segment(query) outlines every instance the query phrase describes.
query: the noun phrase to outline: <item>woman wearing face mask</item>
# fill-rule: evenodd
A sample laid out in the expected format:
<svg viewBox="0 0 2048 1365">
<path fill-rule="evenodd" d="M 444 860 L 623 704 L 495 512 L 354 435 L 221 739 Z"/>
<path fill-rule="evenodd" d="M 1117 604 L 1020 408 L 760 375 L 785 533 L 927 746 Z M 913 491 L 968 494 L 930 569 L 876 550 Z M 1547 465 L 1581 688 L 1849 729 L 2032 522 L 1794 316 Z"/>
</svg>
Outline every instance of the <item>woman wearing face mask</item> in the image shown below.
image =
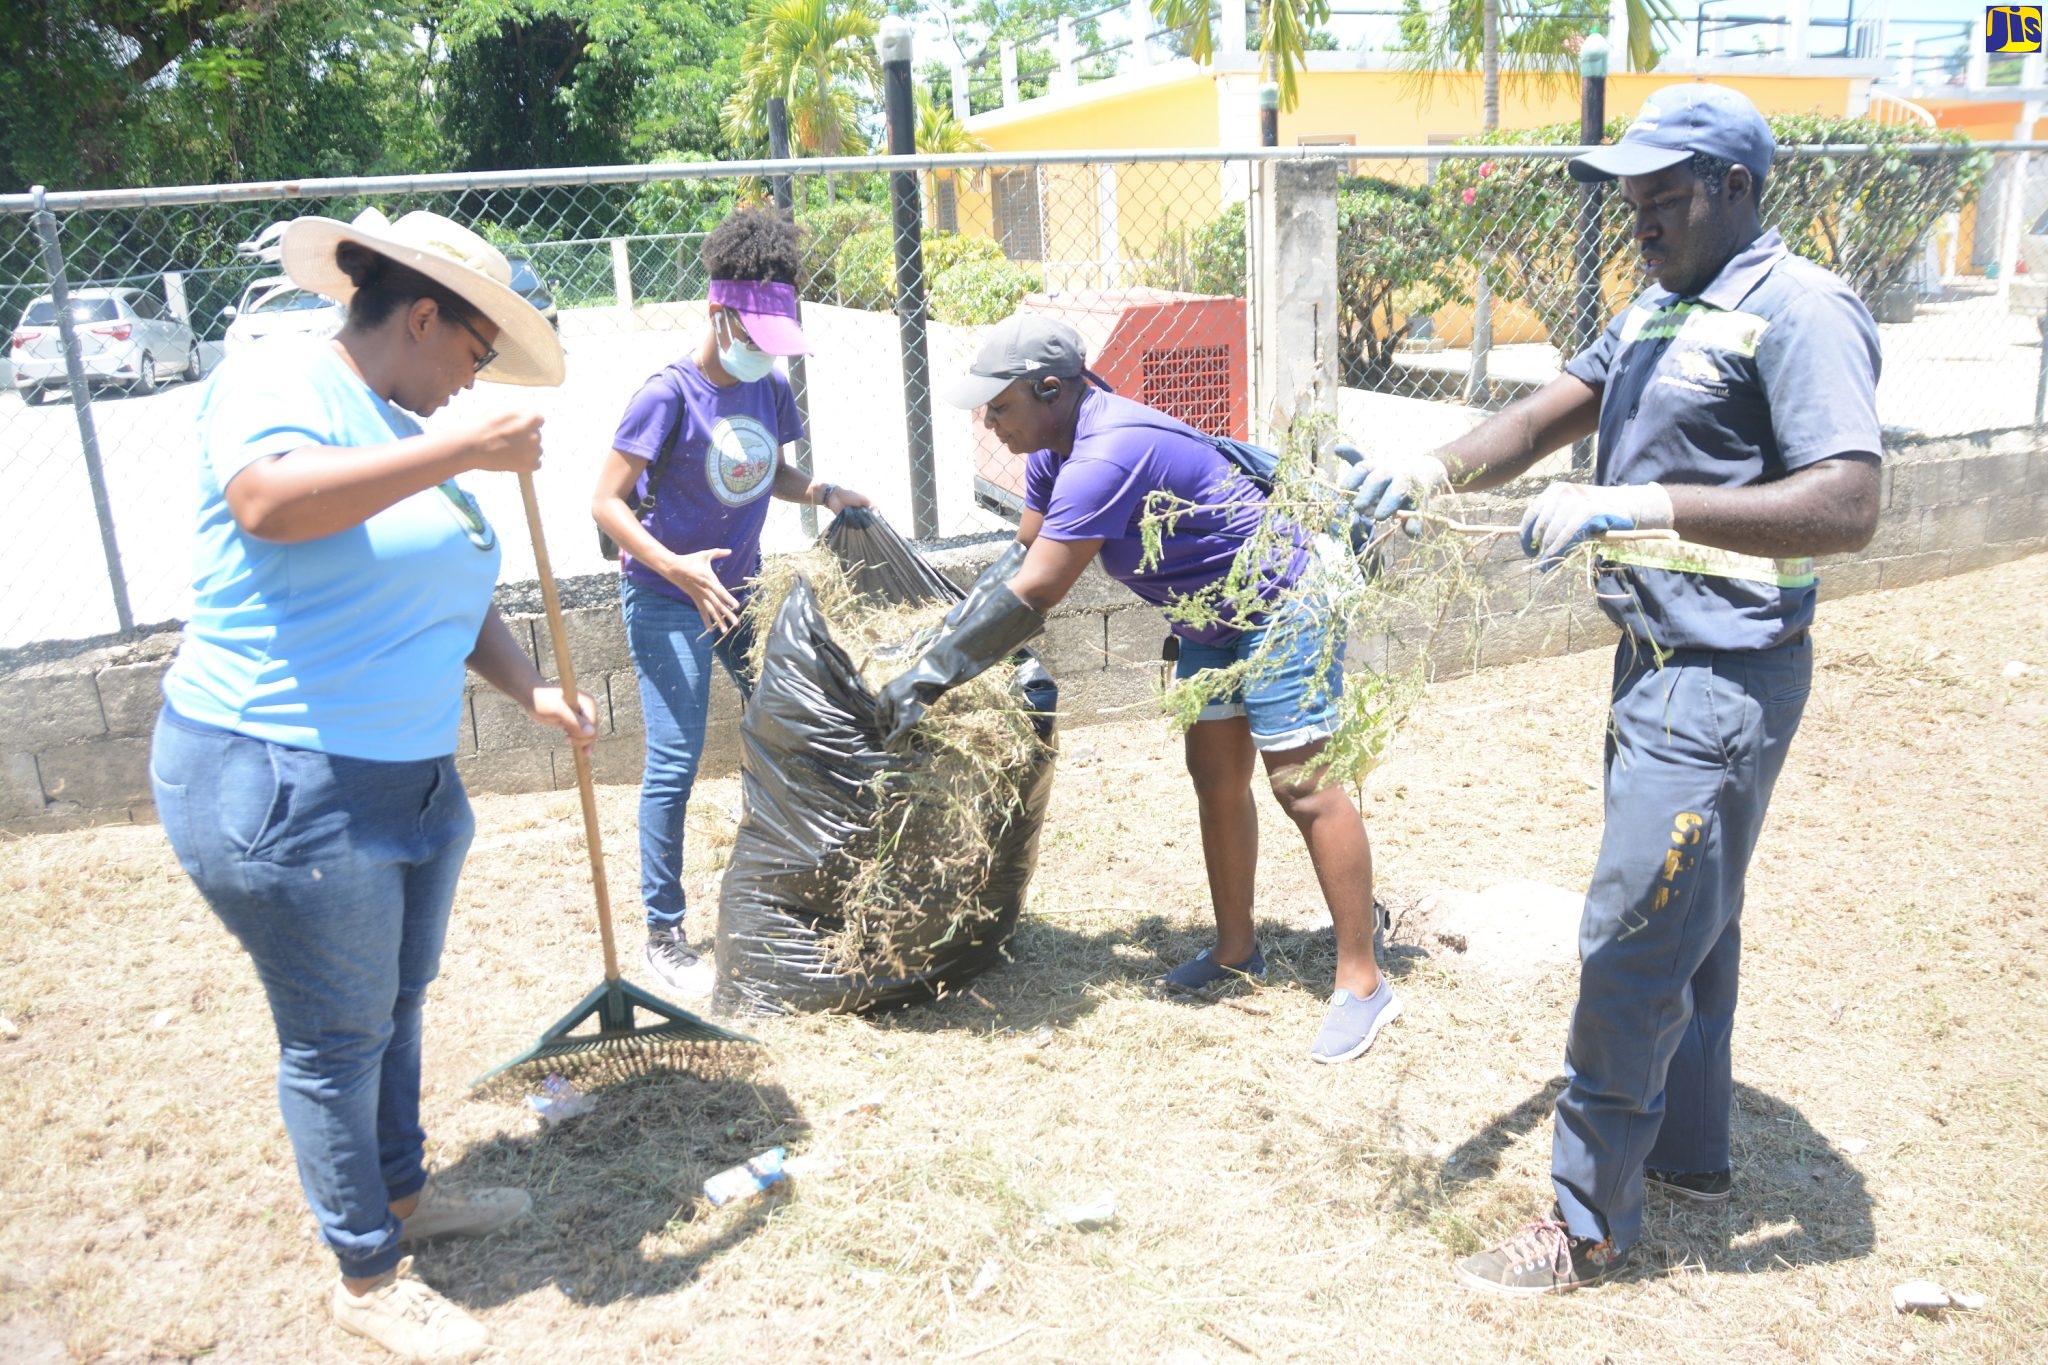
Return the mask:
<svg viewBox="0 0 2048 1365">
<path fill-rule="evenodd" d="M 780 449 L 805 434 L 788 381 L 775 367 L 775 358 L 809 353 L 797 321 L 798 230 L 788 218 L 769 209 L 737 211 L 707 237 L 701 253 L 709 278 L 709 324 L 697 347 L 650 377 L 626 408 L 597 481 L 592 510 L 599 527 L 620 546 L 622 610 L 639 683 L 647 741 L 640 813 L 641 882 L 649 932 L 647 959 L 657 978 L 682 997 L 702 997 L 713 985 L 712 967 L 687 946 L 682 885 L 684 818 L 704 738 L 714 655 L 746 696 L 748 636 L 740 614 L 759 563 L 768 496 L 816 504 L 836 513 L 869 500 L 781 461 Z"/>
</svg>

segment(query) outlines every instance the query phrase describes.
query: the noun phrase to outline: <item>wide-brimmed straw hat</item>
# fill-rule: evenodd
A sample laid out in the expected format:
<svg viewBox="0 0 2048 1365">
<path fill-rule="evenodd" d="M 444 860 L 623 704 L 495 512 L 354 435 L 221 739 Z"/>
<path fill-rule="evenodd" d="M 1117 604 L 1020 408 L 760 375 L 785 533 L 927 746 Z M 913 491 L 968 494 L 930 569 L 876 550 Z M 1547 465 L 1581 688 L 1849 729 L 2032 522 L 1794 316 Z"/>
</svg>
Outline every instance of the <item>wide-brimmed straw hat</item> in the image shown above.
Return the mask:
<svg viewBox="0 0 2048 1365">
<path fill-rule="evenodd" d="M 511 268 L 504 254 L 480 235 L 442 215 L 424 211 L 410 212 L 393 221 L 374 208 L 365 210 L 349 223 L 316 215 L 297 218 L 286 227 L 281 239 L 281 265 L 286 275 L 307 290 L 347 303 L 356 287 L 336 262 L 336 250 L 343 242 L 355 242 L 421 274 L 467 302 L 497 326 L 496 358 L 477 378 L 500 383 L 533 386 L 560 385 L 565 374 L 560 342 L 542 314 L 510 286 Z"/>
</svg>

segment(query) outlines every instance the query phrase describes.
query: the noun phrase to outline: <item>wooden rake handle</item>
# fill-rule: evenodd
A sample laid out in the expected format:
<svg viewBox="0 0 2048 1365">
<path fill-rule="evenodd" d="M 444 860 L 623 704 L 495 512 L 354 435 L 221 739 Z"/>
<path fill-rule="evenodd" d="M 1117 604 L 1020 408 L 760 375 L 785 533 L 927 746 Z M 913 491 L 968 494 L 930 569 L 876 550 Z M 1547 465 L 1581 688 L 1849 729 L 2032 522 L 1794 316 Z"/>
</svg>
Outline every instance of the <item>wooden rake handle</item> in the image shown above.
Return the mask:
<svg viewBox="0 0 2048 1365">
<path fill-rule="evenodd" d="M 518 478 L 557 666 L 559 684 L 572 710 L 577 708 L 578 694 L 557 587 L 545 542 L 535 487 L 531 473 L 519 472 Z M 620 980 L 608 894 L 592 771 L 587 749 L 571 745 L 580 794 L 594 897 L 604 956 L 604 975 L 607 983 Z"/>
</svg>

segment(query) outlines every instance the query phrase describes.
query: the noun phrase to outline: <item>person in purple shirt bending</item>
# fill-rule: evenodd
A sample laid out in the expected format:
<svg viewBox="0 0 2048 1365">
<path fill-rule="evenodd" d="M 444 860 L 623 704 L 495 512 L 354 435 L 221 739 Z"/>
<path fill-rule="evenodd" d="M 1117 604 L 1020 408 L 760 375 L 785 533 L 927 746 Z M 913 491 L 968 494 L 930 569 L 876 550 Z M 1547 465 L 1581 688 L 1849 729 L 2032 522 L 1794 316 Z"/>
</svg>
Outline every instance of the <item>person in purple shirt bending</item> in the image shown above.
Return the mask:
<svg viewBox="0 0 2048 1365">
<path fill-rule="evenodd" d="M 627 406 L 599 475 L 591 509 L 599 527 L 621 547 L 621 606 L 639 685 L 647 741 L 640 809 L 641 882 L 649 932 L 647 961 L 663 983 L 688 998 L 709 995 L 713 970 L 688 946 L 683 927 L 686 903 L 682 886 L 684 818 L 704 740 L 714 654 L 746 696 L 749 640 L 741 612 L 760 563 L 760 542 L 770 495 L 839 512 L 869 499 L 780 461 L 781 448 L 805 434 L 788 381 L 775 367 L 775 357 L 807 354 L 794 286 L 802 263 L 798 230 L 788 218 L 772 210 L 743 210 L 730 216 L 705 241 L 701 253 L 709 278 L 709 323 L 694 353 L 679 358 L 649 378 Z"/>
<path fill-rule="evenodd" d="M 880 718 L 889 742 L 898 744 L 937 697 L 999 661 L 1042 628 L 1044 614 L 1064 598 L 1098 554 L 1105 572 L 1162 608 L 1212 586 L 1228 573 L 1265 514 L 1261 492 L 1200 432 L 1091 383 L 1079 334 L 1054 319 L 1020 313 L 995 328 L 967 375 L 941 392 L 953 406 L 983 410 L 983 422 L 1013 452 L 1027 456 L 1026 503 L 1016 541 L 983 575 L 917 665 L 881 689 Z M 1361 1056 L 1401 1008 L 1373 960 L 1372 857 L 1361 818 L 1342 784 L 1304 775 L 1336 728 L 1342 655 L 1318 678 L 1318 632 L 1296 625 L 1328 610 L 1310 594 L 1287 593 L 1307 571 L 1308 555 L 1300 550 L 1267 571 L 1262 594 L 1273 609 L 1248 619 L 1199 628 L 1175 623 L 1180 678 L 1250 658 L 1269 634 L 1285 642 L 1279 666 L 1252 677 L 1238 693 L 1209 706 L 1185 736 L 1186 763 L 1195 788 L 1218 941 L 1162 978 L 1168 989 L 1193 994 L 1266 972 L 1251 913 L 1257 853 L 1257 821 L 1251 790 L 1256 754 L 1262 754 L 1273 793 L 1301 831 L 1337 932 L 1336 990 L 1310 1056 L 1332 1064 Z M 1159 491 L 1194 507 L 1167 531 L 1158 563 L 1146 566 L 1140 531 L 1147 499 Z"/>
</svg>

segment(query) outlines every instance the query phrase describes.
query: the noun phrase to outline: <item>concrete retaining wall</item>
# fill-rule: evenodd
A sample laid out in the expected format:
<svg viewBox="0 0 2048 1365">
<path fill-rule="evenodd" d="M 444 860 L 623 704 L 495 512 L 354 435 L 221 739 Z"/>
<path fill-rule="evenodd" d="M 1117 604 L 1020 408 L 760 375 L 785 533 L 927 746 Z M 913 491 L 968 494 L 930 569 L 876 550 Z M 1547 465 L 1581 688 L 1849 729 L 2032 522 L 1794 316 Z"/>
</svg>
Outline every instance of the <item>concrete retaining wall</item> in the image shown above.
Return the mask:
<svg viewBox="0 0 2048 1365">
<path fill-rule="evenodd" d="M 0 829 L 25 833 L 88 823 L 151 818 L 147 752 L 161 675 L 177 644 L 173 632 L 13 668 L 0 677 Z M 2048 446 L 2019 433 L 1888 452 L 1881 526 L 1866 551 L 1821 561 L 1823 598 L 1902 586 L 2048 550 Z M 1075 725 L 1147 714 L 1165 675 L 1159 652 L 1168 627 L 1160 615 L 1092 567 L 1035 643 L 1061 687 L 1063 724 Z M 1504 540 L 1481 571 L 1489 584 L 1484 615 L 1437 635 L 1429 662 L 1438 676 L 1610 644 L 1617 632 L 1584 594 L 1532 605 L 1525 560 Z M 557 736 L 531 725 L 511 703 L 487 688 L 470 689 L 457 761 L 472 792 L 533 792 L 574 785 L 573 767 Z M 593 757 L 599 782 L 637 783 L 643 754 L 637 682 L 614 604 L 570 611 L 566 622 L 580 684 L 598 700 L 604 732 Z M 739 759 L 738 696 L 719 673 L 701 772 L 712 777 L 736 771 Z M 1383 666 L 1422 646 L 1421 631 L 1394 631 L 1381 638 L 1354 640 L 1349 662 L 1355 667 Z M 511 628 L 546 675 L 554 671 L 545 622 L 517 615 Z M 934 557 L 959 582 L 968 583 L 1001 547 L 987 544 Z M 1474 498 L 1475 519 L 1513 520 L 1519 505 L 1504 498 Z"/>
</svg>

